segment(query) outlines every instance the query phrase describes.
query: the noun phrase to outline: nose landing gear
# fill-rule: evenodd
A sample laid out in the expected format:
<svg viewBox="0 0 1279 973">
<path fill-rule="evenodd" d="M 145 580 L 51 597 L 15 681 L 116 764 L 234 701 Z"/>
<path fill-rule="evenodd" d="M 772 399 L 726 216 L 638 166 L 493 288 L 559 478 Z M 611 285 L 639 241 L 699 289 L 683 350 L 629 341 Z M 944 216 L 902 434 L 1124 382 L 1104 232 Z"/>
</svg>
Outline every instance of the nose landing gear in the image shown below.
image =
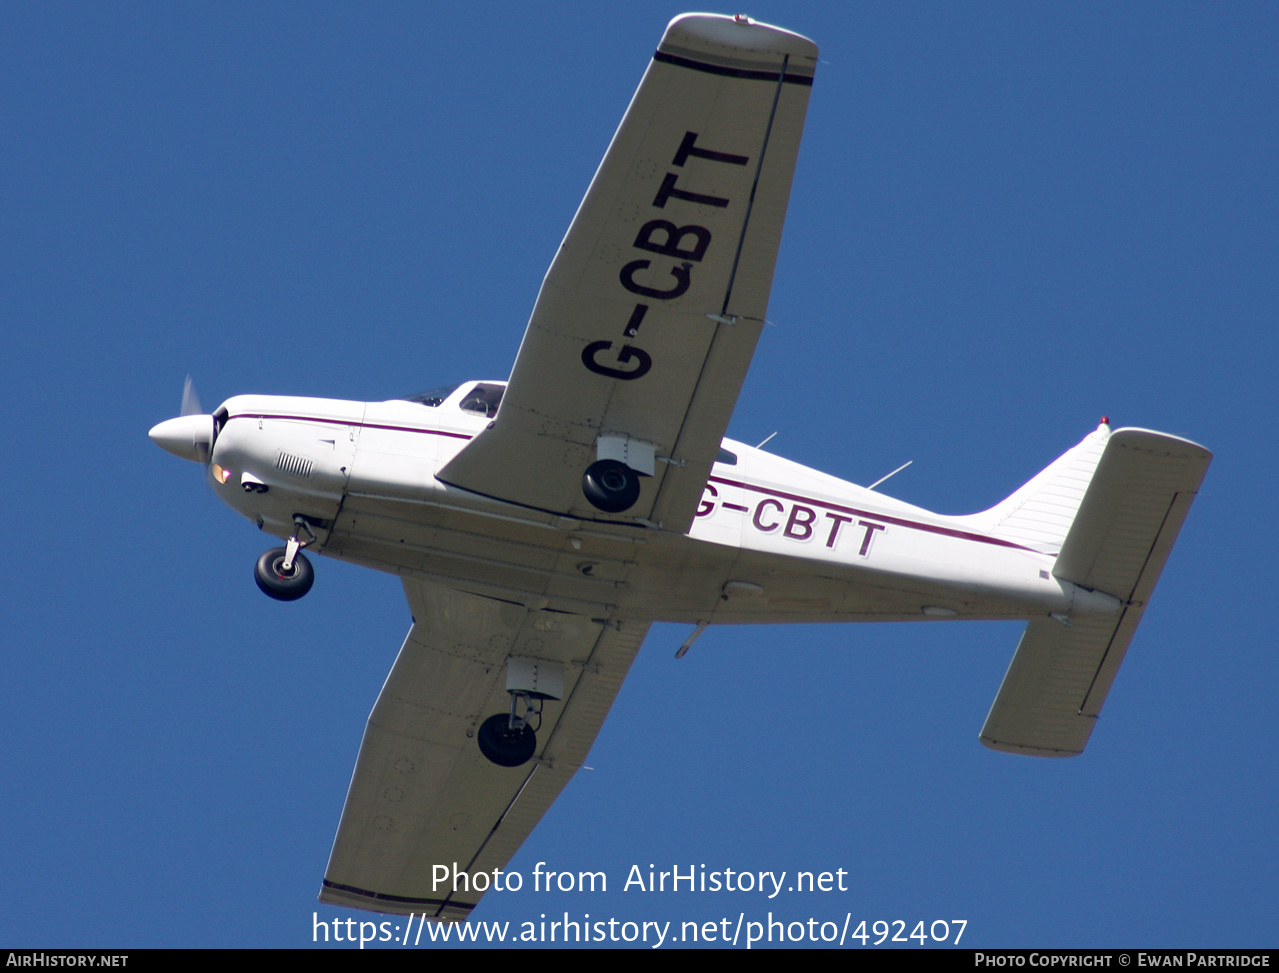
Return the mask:
<svg viewBox="0 0 1279 973">
<path fill-rule="evenodd" d="M 260 590 L 272 598 L 283 601 L 291 601 L 303 597 L 312 587 L 314 580 L 314 571 L 308 559 L 301 553 L 301 549 L 314 543 L 317 539 L 302 516 L 294 516 L 295 531 L 283 548 L 275 548 L 267 551 L 257 561 L 254 571 L 255 580 Z M 302 541 L 299 535 L 304 532 L 308 540 Z"/>
</svg>

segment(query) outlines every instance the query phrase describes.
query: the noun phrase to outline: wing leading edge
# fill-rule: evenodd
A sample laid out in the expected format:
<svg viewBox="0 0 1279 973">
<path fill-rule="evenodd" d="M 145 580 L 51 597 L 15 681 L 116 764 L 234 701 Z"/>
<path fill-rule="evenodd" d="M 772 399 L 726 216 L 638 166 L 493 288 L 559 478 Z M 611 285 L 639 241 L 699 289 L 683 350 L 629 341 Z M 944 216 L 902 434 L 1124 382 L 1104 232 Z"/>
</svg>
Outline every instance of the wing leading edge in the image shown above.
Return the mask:
<svg viewBox="0 0 1279 973">
<path fill-rule="evenodd" d="M 695 14 L 671 22 L 543 282 L 496 421 L 439 472 L 441 481 L 525 506 L 586 517 L 604 517 L 582 497 L 582 471 L 595 460 L 600 436 L 623 442 L 643 476 L 640 498 L 622 519 L 653 520 L 681 533 L 689 527 L 762 328 L 817 55 L 816 45 L 799 35 L 739 18 Z"/>
<path fill-rule="evenodd" d="M 481 873 L 504 867 L 584 760 L 649 627 L 648 623 L 605 622 L 557 612 L 538 611 L 408 578 L 404 583 L 415 621 L 369 718 L 319 898 L 321 902 L 346 907 L 451 920 L 466 918 L 484 893 L 463 882 L 454 887 L 453 870 Z M 473 736 L 485 717 L 507 710 L 506 662 L 514 656 L 562 663 L 566 674 L 563 700 L 546 702 L 535 759 L 519 768 L 500 768 L 482 756 Z M 435 866 L 444 866 L 449 876 L 442 882 Z"/>
</svg>

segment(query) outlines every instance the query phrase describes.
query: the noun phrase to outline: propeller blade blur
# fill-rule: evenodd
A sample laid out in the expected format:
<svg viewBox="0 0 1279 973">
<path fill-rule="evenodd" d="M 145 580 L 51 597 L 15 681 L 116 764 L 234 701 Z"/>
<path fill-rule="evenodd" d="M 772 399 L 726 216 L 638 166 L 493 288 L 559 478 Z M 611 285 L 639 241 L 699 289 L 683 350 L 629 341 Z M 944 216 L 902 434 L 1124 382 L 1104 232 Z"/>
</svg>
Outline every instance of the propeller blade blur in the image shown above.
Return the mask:
<svg viewBox="0 0 1279 973">
<path fill-rule="evenodd" d="M 179 416 L 199 415 L 204 413 L 191 376 L 188 374 L 185 379 Z"/>
</svg>

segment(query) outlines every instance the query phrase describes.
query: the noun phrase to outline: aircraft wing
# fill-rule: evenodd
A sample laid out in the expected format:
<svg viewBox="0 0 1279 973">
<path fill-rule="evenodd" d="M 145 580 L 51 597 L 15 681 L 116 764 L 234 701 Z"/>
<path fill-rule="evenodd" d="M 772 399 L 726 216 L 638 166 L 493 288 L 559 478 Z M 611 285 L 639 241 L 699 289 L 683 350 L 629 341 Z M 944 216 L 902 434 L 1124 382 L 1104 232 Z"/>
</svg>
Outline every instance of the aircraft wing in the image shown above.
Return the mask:
<svg viewBox="0 0 1279 973">
<path fill-rule="evenodd" d="M 605 622 L 564 613 L 539 611 L 413 579 L 404 579 L 414 623 L 369 718 L 320 895 L 320 901 L 339 906 L 452 920 L 466 918 L 487 888 L 454 891 L 453 869 L 480 874 L 504 867 L 585 759 L 650 624 Z M 563 699 L 545 703 L 535 759 L 520 767 L 503 769 L 482 756 L 473 735 L 484 718 L 510 709 L 505 681 L 506 661 L 513 656 L 563 663 L 565 670 Z M 441 883 L 435 866 L 446 866 L 448 879 Z"/>
<path fill-rule="evenodd" d="M 602 435 L 621 443 L 628 464 L 644 475 L 639 501 L 618 519 L 646 519 L 683 533 L 690 525 L 763 325 L 817 54 L 817 47 L 805 37 L 745 19 L 693 13 L 671 22 L 543 282 L 496 420 L 437 474 L 449 484 L 525 506 L 606 520 L 583 496 L 581 480 Z"/>
</svg>

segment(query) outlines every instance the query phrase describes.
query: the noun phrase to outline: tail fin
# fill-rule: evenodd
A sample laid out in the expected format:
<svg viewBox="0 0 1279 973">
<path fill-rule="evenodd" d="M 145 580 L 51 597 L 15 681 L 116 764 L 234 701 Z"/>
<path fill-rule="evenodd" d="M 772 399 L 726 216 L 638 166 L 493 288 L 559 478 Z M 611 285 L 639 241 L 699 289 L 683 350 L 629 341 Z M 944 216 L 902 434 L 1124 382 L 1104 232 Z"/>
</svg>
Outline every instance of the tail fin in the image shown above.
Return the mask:
<svg viewBox="0 0 1279 973">
<path fill-rule="evenodd" d="M 983 728 L 980 740 L 992 749 L 1044 756 L 1069 756 L 1082 752 L 1169 554 L 1213 456 L 1206 449 L 1186 440 L 1140 429 L 1121 429 L 1105 437 L 1099 429 L 989 514 L 1009 508 L 1006 516 L 992 529 L 1004 537 L 1007 529 L 1027 530 L 1029 525 L 1043 524 L 1042 536 L 1050 536 L 1055 518 L 1070 505 L 1071 479 L 1088 464 L 1085 447 L 1100 434 L 1102 446 L 1065 532 L 1053 570 L 1055 578 L 1116 597 L 1123 606 L 1117 616 L 1084 618 L 1063 623 L 1051 618 L 1033 620 L 1026 629 Z M 1024 494 L 1024 501 L 1011 507 Z"/>
<path fill-rule="evenodd" d="M 984 512 L 965 518 L 983 531 L 1046 553 L 1058 553 L 1076 515 L 1111 433 L 1105 421 L 1095 430 L 1002 502 Z"/>
</svg>

